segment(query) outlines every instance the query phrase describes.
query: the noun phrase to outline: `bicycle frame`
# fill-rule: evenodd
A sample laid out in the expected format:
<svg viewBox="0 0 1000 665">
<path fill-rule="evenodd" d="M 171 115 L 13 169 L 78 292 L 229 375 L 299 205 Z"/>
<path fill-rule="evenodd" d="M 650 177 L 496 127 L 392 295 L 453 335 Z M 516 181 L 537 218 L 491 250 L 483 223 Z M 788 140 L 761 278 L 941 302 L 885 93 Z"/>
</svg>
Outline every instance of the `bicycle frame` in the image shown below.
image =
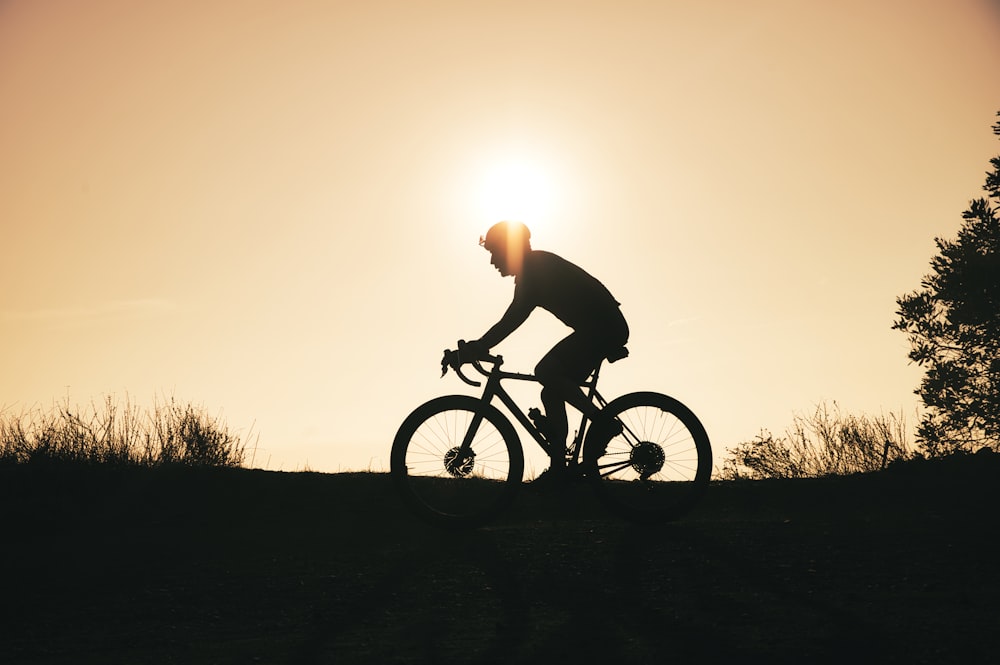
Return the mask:
<svg viewBox="0 0 1000 665">
<path fill-rule="evenodd" d="M 502 371 L 503 357 L 499 356 L 489 356 L 485 360 L 493 365 L 490 370 L 485 369 L 479 361 L 472 361 L 472 366 L 486 378 L 486 384 L 480 400 L 487 404 L 492 403 L 494 397 L 500 401 L 543 450 L 551 457 L 553 444 L 547 441 L 539 429 L 517 404 L 500 382 L 507 380 L 523 381 L 540 383 L 540 379 L 531 374 Z M 585 437 L 589 419 L 582 413 L 580 424 L 570 444 L 564 446 L 564 454 L 568 463 L 571 467 L 578 464 L 583 441 Z M 580 386 L 584 389 L 588 399 L 602 408 L 608 403 L 597 390 L 597 383 L 603 361 Z M 462 450 L 468 450 L 481 421 L 481 416 L 477 416 L 473 421 L 462 443 Z M 460 379 L 466 383 L 475 387 L 483 386 L 481 382 L 470 379 L 463 374 L 460 366 L 454 368 Z"/>
</svg>

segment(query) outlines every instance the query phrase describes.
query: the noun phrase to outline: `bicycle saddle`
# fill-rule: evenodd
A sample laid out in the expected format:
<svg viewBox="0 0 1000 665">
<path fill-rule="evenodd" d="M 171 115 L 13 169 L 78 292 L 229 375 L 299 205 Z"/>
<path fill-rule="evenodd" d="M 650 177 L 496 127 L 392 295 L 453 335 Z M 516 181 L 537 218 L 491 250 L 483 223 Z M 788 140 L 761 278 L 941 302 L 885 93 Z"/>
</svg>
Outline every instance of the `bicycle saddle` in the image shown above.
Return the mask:
<svg viewBox="0 0 1000 665">
<path fill-rule="evenodd" d="M 622 346 L 617 348 L 612 351 L 607 355 L 607 359 L 609 363 L 613 363 L 624 358 L 628 357 L 629 351 L 626 346 Z"/>
</svg>

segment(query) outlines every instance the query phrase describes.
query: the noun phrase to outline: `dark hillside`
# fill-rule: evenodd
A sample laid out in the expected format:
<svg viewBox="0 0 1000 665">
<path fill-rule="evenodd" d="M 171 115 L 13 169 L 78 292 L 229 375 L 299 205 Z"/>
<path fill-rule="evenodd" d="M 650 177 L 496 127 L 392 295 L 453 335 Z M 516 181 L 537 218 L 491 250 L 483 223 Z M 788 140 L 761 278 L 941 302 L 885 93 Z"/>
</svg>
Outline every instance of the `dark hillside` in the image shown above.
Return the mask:
<svg viewBox="0 0 1000 665">
<path fill-rule="evenodd" d="M 289 473 L 237 470 L 115 470 L 17 467 L 0 468 L 0 500 L 3 512 L 0 663 L 571 663 L 720 662 L 736 658 L 744 662 L 987 662 L 994 659 L 999 584 L 996 560 L 996 461 L 993 457 L 908 465 L 874 475 L 831 479 L 714 484 L 703 506 L 683 521 L 655 529 L 633 527 L 608 516 L 587 494 L 539 497 L 525 492 L 513 511 L 491 527 L 464 534 L 443 533 L 413 521 L 399 505 L 386 475 Z"/>
</svg>

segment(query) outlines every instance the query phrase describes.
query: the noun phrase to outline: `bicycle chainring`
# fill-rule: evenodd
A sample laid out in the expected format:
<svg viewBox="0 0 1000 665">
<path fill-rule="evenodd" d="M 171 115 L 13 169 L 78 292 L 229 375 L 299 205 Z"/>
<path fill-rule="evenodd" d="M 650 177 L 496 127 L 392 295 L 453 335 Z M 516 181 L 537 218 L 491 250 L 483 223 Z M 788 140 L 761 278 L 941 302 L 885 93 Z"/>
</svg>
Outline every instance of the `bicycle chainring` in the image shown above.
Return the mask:
<svg viewBox="0 0 1000 665">
<path fill-rule="evenodd" d="M 457 478 L 464 478 L 470 476 L 473 470 L 475 459 L 475 454 L 471 449 L 462 455 L 459 447 L 454 447 L 446 452 L 444 458 L 444 467 L 449 474 Z"/>
</svg>

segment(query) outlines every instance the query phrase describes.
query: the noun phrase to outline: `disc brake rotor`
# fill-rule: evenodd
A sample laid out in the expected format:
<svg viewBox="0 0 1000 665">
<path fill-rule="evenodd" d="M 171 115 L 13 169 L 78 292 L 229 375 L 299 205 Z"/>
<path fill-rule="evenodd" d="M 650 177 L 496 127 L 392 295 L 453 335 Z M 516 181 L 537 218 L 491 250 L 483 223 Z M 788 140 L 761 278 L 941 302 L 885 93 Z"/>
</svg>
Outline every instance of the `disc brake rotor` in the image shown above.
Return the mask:
<svg viewBox="0 0 1000 665">
<path fill-rule="evenodd" d="M 454 447 L 445 453 L 444 460 L 444 465 L 447 472 L 454 477 L 466 477 L 471 474 L 474 466 L 475 458 L 475 453 L 470 450 L 462 455 L 459 447 Z"/>
</svg>

